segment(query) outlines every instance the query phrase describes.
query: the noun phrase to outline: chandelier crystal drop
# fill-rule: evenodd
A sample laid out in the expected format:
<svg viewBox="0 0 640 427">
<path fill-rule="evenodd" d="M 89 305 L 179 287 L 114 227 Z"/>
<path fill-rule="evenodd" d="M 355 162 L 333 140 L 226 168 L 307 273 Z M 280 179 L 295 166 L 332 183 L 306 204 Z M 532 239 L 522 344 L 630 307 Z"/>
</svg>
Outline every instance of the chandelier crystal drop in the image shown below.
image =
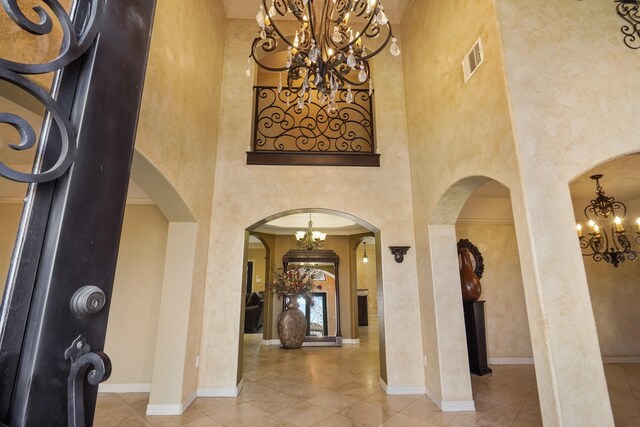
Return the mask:
<svg viewBox="0 0 640 427">
<path fill-rule="evenodd" d="M 260 0 L 261 4 L 255 19 L 259 27 L 258 36 L 253 42 L 250 56 L 261 68 L 271 72 L 286 73 L 287 78 L 286 85 L 290 92 L 294 87 L 309 89 L 311 84 L 331 106 L 335 104 L 338 91 L 346 87 L 361 86 L 370 81 L 371 75 L 369 60 L 378 54 L 391 42 L 390 52 L 394 56 L 400 55 L 400 49 L 382 5 L 379 0 Z M 281 67 L 263 61 L 266 55 L 287 49 L 287 60 Z M 297 30 L 289 35 L 282 29 L 289 26 L 278 21 L 292 17 L 297 20 Z M 305 91 L 296 89 L 299 97 L 304 98 Z"/>
<path fill-rule="evenodd" d="M 308 229 L 305 231 L 300 231 L 296 232 L 297 247 L 301 249 L 306 249 L 310 251 L 314 249 L 319 249 L 324 247 L 324 243 L 326 238 L 326 233 L 319 232 L 313 230 L 313 224 L 310 213 L 310 219 L 308 225 Z"/>
<path fill-rule="evenodd" d="M 616 268 L 626 260 L 637 260 L 638 252 L 632 249 L 632 239 L 640 246 L 640 217 L 636 221 L 637 229 L 633 238 L 624 226 L 624 218 L 627 212 L 627 206 L 613 197 L 607 197 L 599 181 L 604 176 L 600 174 L 591 176 L 596 182 L 596 197 L 585 207 L 584 212 L 586 219 L 586 226 L 578 222 L 576 227 L 581 247 L 583 251 L 583 256 L 590 256 L 598 262 L 603 260 L 611 264 Z M 587 228 L 586 236 L 583 231 Z"/>
</svg>

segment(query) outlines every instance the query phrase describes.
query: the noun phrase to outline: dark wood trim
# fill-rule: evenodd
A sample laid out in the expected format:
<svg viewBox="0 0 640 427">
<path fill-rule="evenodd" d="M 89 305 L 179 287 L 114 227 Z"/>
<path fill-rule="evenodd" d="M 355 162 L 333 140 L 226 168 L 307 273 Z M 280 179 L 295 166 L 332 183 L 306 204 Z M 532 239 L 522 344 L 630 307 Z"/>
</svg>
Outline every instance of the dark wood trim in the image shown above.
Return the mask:
<svg viewBox="0 0 640 427">
<path fill-rule="evenodd" d="M 342 153 L 292 152 L 247 152 L 247 165 L 269 165 L 292 166 L 342 166 L 365 167 L 380 167 L 380 154 Z"/>
</svg>

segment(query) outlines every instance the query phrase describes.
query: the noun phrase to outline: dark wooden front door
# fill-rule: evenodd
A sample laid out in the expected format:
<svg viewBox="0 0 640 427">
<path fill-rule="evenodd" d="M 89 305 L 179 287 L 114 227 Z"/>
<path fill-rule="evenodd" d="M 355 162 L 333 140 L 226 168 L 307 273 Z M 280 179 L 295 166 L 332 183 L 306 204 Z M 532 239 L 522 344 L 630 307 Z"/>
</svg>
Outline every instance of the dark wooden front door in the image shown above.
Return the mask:
<svg viewBox="0 0 640 427">
<path fill-rule="evenodd" d="M 98 383 L 108 378 L 112 366 L 103 349 L 138 117 L 155 5 L 155 0 L 76 0 L 69 18 L 57 0 L 46 0 L 47 8 L 41 9 L 41 23 L 30 22 L 13 1 L 3 1 L 0 13 L 6 13 L 25 31 L 44 37 L 51 31 L 49 22 L 57 18 L 67 37 L 58 59 L 44 64 L 18 64 L 0 59 L 0 79 L 31 94 L 44 106 L 51 119 L 46 119 L 40 140 L 31 144 L 38 153 L 33 173 L 20 175 L 8 168 L 0 168 L 0 178 L 30 183 L 2 304 L 0 322 L 0 423 L 12 426 L 80 426 L 92 424 Z M 58 71 L 51 95 L 23 76 Z M 21 132 L 26 124 L 13 116 L 0 113 L 0 124 L 9 123 Z"/>
</svg>

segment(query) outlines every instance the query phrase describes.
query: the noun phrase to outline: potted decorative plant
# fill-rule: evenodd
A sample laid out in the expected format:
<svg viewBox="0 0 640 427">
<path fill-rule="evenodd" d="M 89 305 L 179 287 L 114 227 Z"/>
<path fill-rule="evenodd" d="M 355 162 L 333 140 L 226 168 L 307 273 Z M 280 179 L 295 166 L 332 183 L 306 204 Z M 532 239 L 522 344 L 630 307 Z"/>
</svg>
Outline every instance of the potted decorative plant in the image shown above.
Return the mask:
<svg viewBox="0 0 640 427">
<path fill-rule="evenodd" d="M 284 269 L 276 267 L 274 271 L 274 281 L 270 286 L 270 290 L 280 298 L 288 298 L 285 311 L 281 313 L 278 319 L 278 331 L 282 347 L 286 349 L 295 349 L 301 347 L 306 334 L 307 322 L 304 314 L 299 309 L 298 299 L 302 297 L 310 301 L 311 293 L 322 288 L 320 285 L 316 285 L 314 281 L 317 274 L 316 270 L 308 268 L 290 270 L 286 271 Z"/>
</svg>

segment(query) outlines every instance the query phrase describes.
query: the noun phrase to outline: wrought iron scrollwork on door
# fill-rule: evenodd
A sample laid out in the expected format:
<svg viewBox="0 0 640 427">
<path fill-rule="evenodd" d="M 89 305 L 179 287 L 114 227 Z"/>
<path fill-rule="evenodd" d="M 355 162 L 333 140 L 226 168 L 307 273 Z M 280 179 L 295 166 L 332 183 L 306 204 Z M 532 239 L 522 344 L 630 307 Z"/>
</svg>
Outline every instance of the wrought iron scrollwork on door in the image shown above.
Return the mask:
<svg viewBox="0 0 640 427">
<path fill-rule="evenodd" d="M 99 352 L 90 352 L 90 346 L 82 336 L 78 336 L 69 348 L 65 351 L 65 358 L 71 360 L 71 369 L 68 381 L 67 396 L 68 418 L 68 425 L 71 427 L 84 427 L 85 423 L 85 411 L 83 395 L 83 391 L 85 375 L 90 385 L 96 385 L 107 380 L 111 373 L 111 362 L 109 358 L 105 353 Z M 87 370 L 92 367 L 91 371 L 87 375 Z"/>
<path fill-rule="evenodd" d="M 37 158 L 31 173 L 24 173 L 12 168 L 0 160 L 0 176 L 15 181 L 29 183 L 47 182 L 58 178 L 63 175 L 73 162 L 76 149 L 76 132 L 56 99 L 55 87 L 50 94 L 37 84 L 25 76 L 59 71 L 77 59 L 88 50 L 97 35 L 100 18 L 104 5 L 104 0 L 86 0 L 89 9 L 79 29 L 74 25 L 71 17 L 57 0 L 42 0 L 55 16 L 62 29 L 63 35 L 60 52 L 54 59 L 40 63 L 28 64 L 0 58 L 0 79 L 30 94 L 46 109 L 47 119 L 56 125 L 60 134 L 58 159 L 53 165 L 44 170 Z M 39 22 L 33 22 L 23 12 L 17 0 L 0 0 L 1 5 L 8 16 L 23 30 L 33 35 L 44 36 L 50 34 L 53 28 L 53 19 L 43 7 L 37 6 L 33 8 L 39 18 Z M 12 126 L 20 136 L 20 143 L 8 145 L 13 150 L 41 149 L 47 136 L 42 134 L 37 145 L 34 129 L 25 119 L 12 113 L 0 112 L 0 124 Z"/>
</svg>

